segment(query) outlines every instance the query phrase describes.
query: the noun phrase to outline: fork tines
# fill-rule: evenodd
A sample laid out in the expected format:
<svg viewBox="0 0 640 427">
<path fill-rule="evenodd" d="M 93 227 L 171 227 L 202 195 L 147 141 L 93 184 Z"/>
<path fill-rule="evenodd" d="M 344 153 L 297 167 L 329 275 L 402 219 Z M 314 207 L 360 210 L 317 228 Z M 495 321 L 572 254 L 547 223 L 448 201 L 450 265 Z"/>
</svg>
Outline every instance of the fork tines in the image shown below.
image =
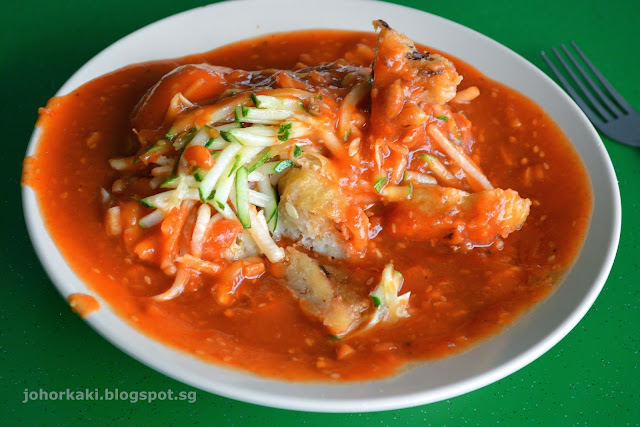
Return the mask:
<svg viewBox="0 0 640 427">
<path fill-rule="evenodd" d="M 560 44 L 564 57 L 556 48 L 552 49 L 565 74 L 561 72 L 545 53 L 541 52 L 542 57 L 551 69 L 564 88 L 597 128 L 607 135 L 622 142 L 630 143 L 636 145 L 640 135 L 631 135 L 632 142 L 616 136 L 611 134 L 611 128 L 614 122 L 621 120 L 630 124 L 628 120 L 634 120 L 638 114 L 633 108 L 613 87 L 572 40 L 571 45 L 582 61 L 589 68 L 590 74 L 564 44 Z M 566 61 L 565 57 L 569 59 L 572 66 Z M 624 125 L 621 121 L 618 125 Z M 577 75 L 576 70 L 581 75 Z"/>
</svg>

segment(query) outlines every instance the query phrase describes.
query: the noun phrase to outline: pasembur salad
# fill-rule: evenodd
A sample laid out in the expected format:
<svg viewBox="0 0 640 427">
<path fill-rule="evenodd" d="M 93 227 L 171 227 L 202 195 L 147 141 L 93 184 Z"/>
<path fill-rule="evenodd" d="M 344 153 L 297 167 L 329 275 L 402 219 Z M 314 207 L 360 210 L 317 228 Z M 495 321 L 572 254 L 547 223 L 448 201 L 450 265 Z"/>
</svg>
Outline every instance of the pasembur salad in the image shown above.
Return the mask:
<svg viewBox="0 0 640 427">
<path fill-rule="evenodd" d="M 96 123 L 89 121 L 79 127 L 88 151 L 107 146 L 98 157 L 84 156 L 109 172 L 91 182 L 100 207 L 87 234 L 101 232 L 91 243 L 102 251 L 90 268 L 83 267 L 97 291 L 143 331 L 206 359 L 237 366 L 265 375 L 295 379 L 362 379 L 387 375 L 407 361 L 447 355 L 497 331 L 556 285 L 576 254 L 588 221 L 590 195 L 583 168 L 573 151 L 540 108 L 460 62 L 467 73 L 463 77 L 451 60 L 420 48 L 382 21 L 374 22 L 379 34 L 325 32 L 323 49 L 314 49 L 314 36 L 285 34 L 220 49 L 198 62 L 144 64 L 89 84 L 91 101 L 104 106 L 121 95 L 130 113 Z M 44 130 L 66 104 L 57 98 L 41 113 Z M 571 173 L 572 177 L 557 193 L 552 181 Z M 152 83 L 146 74 L 163 76 Z M 26 183 L 38 188 L 34 175 Z M 561 204 L 577 199 L 569 210 Z M 108 126 L 118 121 L 117 132 Z"/>
</svg>

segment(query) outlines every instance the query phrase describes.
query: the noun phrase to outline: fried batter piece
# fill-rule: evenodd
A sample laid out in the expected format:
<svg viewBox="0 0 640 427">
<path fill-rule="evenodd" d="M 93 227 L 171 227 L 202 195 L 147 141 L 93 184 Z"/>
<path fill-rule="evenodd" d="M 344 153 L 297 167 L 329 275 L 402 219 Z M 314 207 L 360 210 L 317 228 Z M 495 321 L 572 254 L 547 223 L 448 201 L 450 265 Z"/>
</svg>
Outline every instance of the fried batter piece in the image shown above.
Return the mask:
<svg viewBox="0 0 640 427">
<path fill-rule="evenodd" d="M 392 119 L 398 114 L 407 101 L 414 103 L 421 107 L 427 104 L 443 104 L 455 97 L 457 86 L 462 80 L 451 61 L 438 54 L 420 52 L 406 36 L 389 27 L 385 21 L 378 20 L 373 23 L 379 31 L 375 59 L 373 67 L 373 83 L 372 98 L 383 97 L 380 106 L 383 110 L 385 118 Z M 372 114 L 375 104 L 375 100 L 372 107 Z"/>
<path fill-rule="evenodd" d="M 313 169 L 303 168 L 289 171 L 279 181 L 278 188 L 281 195 L 278 210 L 282 235 L 296 240 L 309 249 L 321 254 L 341 258 L 362 252 L 367 246 L 369 222 L 362 210 L 343 192 L 338 184 L 327 179 Z"/>
<path fill-rule="evenodd" d="M 514 190 L 492 189 L 472 194 L 458 189 L 434 185 L 415 190 L 412 199 L 397 203 L 387 217 L 388 229 L 392 235 L 416 241 L 434 241 L 451 246 L 459 246 L 463 245 L 478 246 L 490 245 L 499 236 L 505 238 L 511 233 L 521 228 L 529 213 L 531 203 L 529 199 L 523 199 Z"/>
<path fill-rule="evenodd" d="M 286 283 L 293 295 L 300 303 L 301 308 L 306 315 L 322 322 L 329 332 L 338 336 L 346 334 L 360 321 L 360 313 L 368 307 L 368 301 L 358 295 L 343 284 L 329 278 L 327 273 L 314 259 L 290 246 L 286 251 L 287 255 L 285 274 Z"/>
</svg>

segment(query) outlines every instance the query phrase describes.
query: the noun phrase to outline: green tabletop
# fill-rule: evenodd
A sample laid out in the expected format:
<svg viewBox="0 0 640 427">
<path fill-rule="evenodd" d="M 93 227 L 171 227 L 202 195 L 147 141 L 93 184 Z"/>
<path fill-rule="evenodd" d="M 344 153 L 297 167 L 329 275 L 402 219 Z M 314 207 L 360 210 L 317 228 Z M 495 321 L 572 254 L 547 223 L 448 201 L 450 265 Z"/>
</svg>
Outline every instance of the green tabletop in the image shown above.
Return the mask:
<svg viewBox="0 0 640 427">
<path fill-rule="evenodd" d="M 266 422 L 278 425 L 468 425 L 523 424 L 618 426 L 640 423 L 640 220 L 640 151 L 603 138 L 619 179 L 623 213 L 622 235 L 615 264 L 603 291 L 587 315 L 567 337 L 539 359 L 509 377 L 471 393 L 441 402 L 409 409 L 363 414 L 316 414 L 273 409 L 235 401 L 198 390 L 196 402 L 180 401 L 131 402 L 127 401 L 31 401 L 24 403 L 26 390 L 167 390 L 192 392 L 196 390 L 146 367 L 108 343 L 71 311 L 44 272 L 30 244 L 22 214 L 19 182 L 22 161 L 38 110 L 79 67 L 111 43 L 145 25 L 178 12 L 209 3 L 203 0 L 177 1 L 142 0 L 62 1 L 33 0 L 24 2 L 2 1 L 0 35 L 0 73 L 3 158 L 8 158 L 1 173 L 7 187 L 1 199 L 0 310 L 0 424 L 77 424 L 91 421 L 98 424 L 174 424 L 255 425 Z M 640 67 L 640 1 L 571 1 L 435 1 L 399 0 L 403 4 L 453 20 L 497 40 L 545 71 L 539 51 L 575 39 L 587 54 L 596 59 L 601 70 L 636 108 L 640 109 L 639 71 Z"/>
</svg>

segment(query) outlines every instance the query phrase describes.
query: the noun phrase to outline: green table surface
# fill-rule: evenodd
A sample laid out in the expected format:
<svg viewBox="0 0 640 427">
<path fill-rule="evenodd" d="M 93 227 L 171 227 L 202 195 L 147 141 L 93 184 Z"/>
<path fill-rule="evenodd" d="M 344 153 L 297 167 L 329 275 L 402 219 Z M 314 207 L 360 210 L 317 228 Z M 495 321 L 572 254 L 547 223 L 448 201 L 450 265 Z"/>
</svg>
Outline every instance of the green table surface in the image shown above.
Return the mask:
<svg viewBox="0 0 640 427">
<path fill-rule="evenodd" d="M 0 35 L 0 85 L 3 157 L 8 159 L 0 173 L 6 186 L 1 197 L 0 284 L 0 424 L 77 424 L 87 422 L 102 424 L 175 424 L 254 425 L 266 422 L 277 425 L 522 425 L 526 424 L 615 426 L 636 425 L 640 422 L 640 220 L 640 151 L 602 138 L 618 175 L 622 198 L 623 220 L 619 251 L 605 287 L 588 314 L 566 338 L 533 363 L 502 380 L 466 395 L 420 407 L 376 413 L 319 414 L 273 409 L 236 401 L 198 390 L 196 403 L 163 401 L 131 403 L 127 401 L 23 401 L 25 390 L 76 390 L 93 389 L 197 391 L 139 363 L 103 339 L 70 310 L 44 272 L 29 241 L 21 209 L 20 180 L 21 164 L 38 110 L 78 68 L 111 43 L 145 25 L 178 12 L 209 3 L 203 0 L 167 1 L 152 0 L 52 1 L 2 1 Z M 571 40 L 576 40 L 631 104 L 640 109 L 640 1 L 515 1 L 511 0 L 436 2 L 401 0 L 396 2 L 441 16 L 477 30 L 510 48 L 547 72 L 538 52 Z"/>
</svg>

